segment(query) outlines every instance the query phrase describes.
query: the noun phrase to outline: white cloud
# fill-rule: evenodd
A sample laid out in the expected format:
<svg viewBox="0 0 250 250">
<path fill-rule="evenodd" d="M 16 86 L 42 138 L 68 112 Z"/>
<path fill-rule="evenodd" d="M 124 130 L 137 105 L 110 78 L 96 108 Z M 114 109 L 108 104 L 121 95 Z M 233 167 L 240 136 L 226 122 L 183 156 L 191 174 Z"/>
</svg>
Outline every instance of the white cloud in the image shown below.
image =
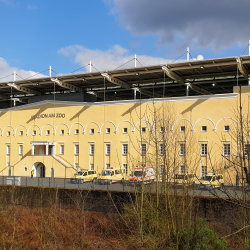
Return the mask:
<svg viewBox="0 0 250 250">
<path fill-rule="evenodd" d="M 42 77 L 45 75 L 39 74 L 36 73 L 38 72 L 30 71 L 26 71 L 22 69 L 19 69 L 15 67 L 11 67 L 7 62 L 5 59 L 0 57 L 0 82 L 4 82 L 13 81 L 14 79 L 14 71 L 16 72 L 17 76 L 16 75 L 16 80 L 20 80 L 28 78 L 37 78 Z"/>
<path fill-rule="evenodd" d="M 117 15 L 122 26 L 137 35 L 145 35 L 152 34 L 160 37 L 158 43 L 161 44 L 173 45 L 177 48 L 181 46 L 182 48 L 193 45 L 200 47 L 206 47 L 210 46 L 215 49 L 219 49 L 225 47 L 230 47 L 234 45 L 247 45 L 250 32 L 250 24 L 248 19 L 250 7 L 250 0 L 211 0 L 207 1 L 193 0 L 135 0 L 109 0 L 104 1 L 109 4 L 113 4 L 111 11 L 112 15 Z"/>
<path fill-rule="evenodd" d="M 115 69 L 124 64 L 126 64 L 119 68 L 127 68 L 134 67 L 134 55 L 124 48 L 118 45 L 114 45 L 111 49 L 105 51 L 99 50 L 92 50 L 79 45 L 74 45 L 62 48 L 58 51 L 58 54 L 73 58 L 75 63 L 79 64 L 83 67 L 88 65 L 91 60 L 92 65 L 99 71 L 111 70 Z M 137 67 L 144 66 L 163 64 L 170 62 L 170 61 L 163 58 L 158 57 L 154 57 L 143 55 L 137 55 L 138 62 L 137 63 Z M 86 71 L 90 68 L 87 66 Z"/>
</svg>

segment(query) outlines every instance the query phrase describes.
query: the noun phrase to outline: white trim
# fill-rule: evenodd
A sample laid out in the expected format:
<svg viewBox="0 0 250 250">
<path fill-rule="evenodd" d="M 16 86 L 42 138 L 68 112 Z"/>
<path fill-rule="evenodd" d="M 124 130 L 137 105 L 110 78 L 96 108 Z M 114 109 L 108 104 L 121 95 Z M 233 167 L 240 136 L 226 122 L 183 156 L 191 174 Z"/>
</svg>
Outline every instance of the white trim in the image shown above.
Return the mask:
<svg viewBox="0 0 250 250">
<path fill-rule="evenodd" d="M 112 141 L 104 141 L 104 143 L 112 143 Z"/>
<path fill-rule="evenodd" d="M 90 141 L 87 143 L 95 143 L 95 141 Z"/>
<path fill-rule="evenodd" d="M 121 141 L 121 143 L 123 143 L 127 142 L 128 143 L 130 141 Z"/>
<path fill-rule="evenodd" d="M 72 143 L 80 143 L 80 141 L 75 141 Z"/>
<path fill-rule="evenodd" d="M 208 142 L 210 140 L 199 140 L 199 142 Z"/>
</svg>

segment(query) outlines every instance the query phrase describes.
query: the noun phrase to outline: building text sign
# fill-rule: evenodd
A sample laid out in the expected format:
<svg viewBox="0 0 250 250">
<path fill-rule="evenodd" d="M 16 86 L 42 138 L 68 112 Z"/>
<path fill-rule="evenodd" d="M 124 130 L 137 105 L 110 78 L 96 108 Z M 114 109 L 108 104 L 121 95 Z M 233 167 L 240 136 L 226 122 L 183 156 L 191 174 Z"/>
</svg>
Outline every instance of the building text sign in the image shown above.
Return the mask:
<svg viewBox="0 0 250 250">
<path fill-rule="evenodd" d="M 65 114 L 63 113 L 52 113 L 48 114 L 40 114 L 31 116 L 31 119 L 48 118 L 65 118 Z"/>
</svg>

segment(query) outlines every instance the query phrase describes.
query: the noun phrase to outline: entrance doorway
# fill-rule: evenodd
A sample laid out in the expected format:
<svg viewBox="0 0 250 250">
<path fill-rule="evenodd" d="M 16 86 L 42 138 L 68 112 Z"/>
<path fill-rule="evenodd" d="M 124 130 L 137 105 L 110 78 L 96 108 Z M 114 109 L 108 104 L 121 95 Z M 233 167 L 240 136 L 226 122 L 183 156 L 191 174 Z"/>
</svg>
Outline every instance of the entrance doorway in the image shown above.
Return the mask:
<svg viewBox="0 0 250 250">
<path fill-rule="evenodd" d="M 34 172 L 34 177 L 46 178 L 45 177 L 45 168 L 44 164 L 40 162 L 36 162 L 33 166 L 32 168 Z"/>
</svg>

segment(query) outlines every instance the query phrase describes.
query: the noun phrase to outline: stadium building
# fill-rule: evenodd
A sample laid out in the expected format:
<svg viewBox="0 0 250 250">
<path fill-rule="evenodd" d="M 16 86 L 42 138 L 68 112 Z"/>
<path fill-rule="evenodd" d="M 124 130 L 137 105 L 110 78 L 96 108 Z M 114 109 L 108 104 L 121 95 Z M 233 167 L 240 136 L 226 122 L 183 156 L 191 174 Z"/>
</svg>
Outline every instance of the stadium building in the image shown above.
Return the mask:
<svg viewBox="0 0 250 250">
<path fill-rule="evenodd" d="M 188 61 L 162 65 L 130 68 L 104 72 L 92 72 L 51 77 L 47 77 L 0 83 L 0 131 L 1 135 L 0 148 L 2 155 L 0 159 L 0 175 L 29 176 L 33 168 L 35 177 L 71 177 L 77 169 L 95 169 L 100 173 L 102 169 L 111 167 L 115 168 L 124 167 L 128 175 L 136 165 L 152 165 L 157 168 L 160 176 L 167 173 L 169 177 L 175 173 L 195 173 L 198 177 L 208 172 L 219 172 L 225 175 L 228 182 L 236 183 L 236 176 L 241 174 L 234 165 L 241 153 L 241 142 L 244 141 L 245 155 L 248 156 L 248 137 L 242 138 L 241 128 L 249 108 L 249 97 L 250 89 L 248 76 L 250 68 L 250 56 L 235 57 L 203 60 Z M 243 122 L 241 123 L 239 113 L 241 104 L 243 108 Z"/>
</svg>

